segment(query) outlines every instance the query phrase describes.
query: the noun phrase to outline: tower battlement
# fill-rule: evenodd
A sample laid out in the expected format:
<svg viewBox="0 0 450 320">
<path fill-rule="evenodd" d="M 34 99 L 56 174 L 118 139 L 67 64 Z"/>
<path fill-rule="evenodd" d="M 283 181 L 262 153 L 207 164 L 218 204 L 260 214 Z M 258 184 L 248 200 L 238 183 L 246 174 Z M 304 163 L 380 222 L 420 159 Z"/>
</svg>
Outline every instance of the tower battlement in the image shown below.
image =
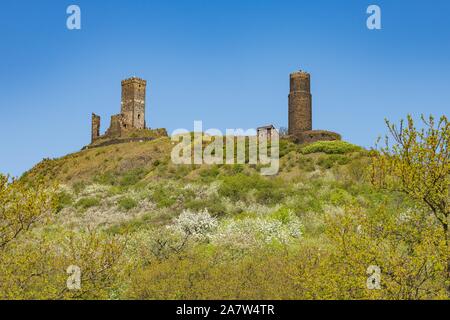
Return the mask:
<svg viewBox="0 0 450 320">
<path fill-rule="evenodd" d="M 138 77 L 130 77 L 130 78 L 122 80 L 121 82 L 122 86 L 132 83 L 136 83 L 141 85 L 146 86 L 147 82 L 147 81 Z"/>
<path fill-rule="evenodd" d="M 298 71 L 293 72 L 290 74 L 292 78 L 292 76 L 295 76 L 306 77 L 310 77 L 310 74 L 307 72 L 302 70 L 298 70 Z"/>
</svg>

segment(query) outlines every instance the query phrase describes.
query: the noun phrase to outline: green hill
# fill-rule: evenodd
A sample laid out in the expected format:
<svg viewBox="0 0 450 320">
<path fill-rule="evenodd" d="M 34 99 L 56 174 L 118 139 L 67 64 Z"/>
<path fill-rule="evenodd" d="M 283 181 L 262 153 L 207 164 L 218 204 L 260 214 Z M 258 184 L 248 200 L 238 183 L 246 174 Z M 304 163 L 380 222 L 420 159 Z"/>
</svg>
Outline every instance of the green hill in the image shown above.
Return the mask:
<svg viewBox="0 0 450 320">
<path fill-rule="evenodd" d="M 51 223 L 35 228 L 29 237 L 33 240 L 12 248 L 14 259 L 33 261 L 31 266 L 45 276 L 25 288 L 18 285 L 30 270 L 14 271 L 18 278 L 5 283 L 3 288 L 9 297 L 50 298 L 225 299 L 360 299 L 445 298 L 442 263 L 446 250 L 440 239 L 439 226 L 423 215 L 424 210 L 400 194 L 378 191 L 369 184 L 370 155 L 368 151 L 343 141 L 321 142 L 300 146 L 287 139 L 280 140 L 280 170 L 277 176 L 261 176 L 260 165 L 174 165 L 169 158 L 174 143 L 168 138 L 159 138 L 151 141 L 125 143 L 84 150 L 58 159 L 46 159 L 24 174 L 20 181 L 30 183 L 43 179 L 49 186 L 57 182 L 57 213 Z M 84 290 L 72 292 L 65 289 L 66 269 L 69 264 L 79 265 L 87 273 Z M 368 290 L 368 268 L 374 265 L 383 269 L 383 290 Z M 28 256 L 34 252 L 46 252 L 41 259 L 39 255 Z"/>
<path fill-rule="evenodd" d="M 261 165 L 174 165 L 169 158 L 174 143 L 168 138 L 160 138 L 152 141 L 125 143 L 84 150 L 58 159 L 45 159 L 20 178 L 25 181 L 32 181 L 41 178 L 49 182 L 57 182 L 60 186 L 60 222 L 66 225 L 69 221 L 74 226 L 107 226 L 117 228 L 117 223 L 137 223 L 136 219 L 159 220 L 168 221 L 184 210 L 206 210 L 215 216 L 226 217 L 245 211 L 245 206 L 256 206 L 268 211 L 282 206 L 295 192 L 296 186 L 303 185 L 309 190 L 306 194 L 314 194 L 316 190 L 320 190 L 319 181 L 326 181 L 328 190 L 330 185 L 337 185 L 319 199 L 310 199 L 302 205 L 306 209 L 309 205 L 318 207 L 338 201 L 340 196 L 350 196 L 343 186 L 353 183 L 364 181 L 364 169 L 368 160 L 366 150 L 342 141 L 328 142 L 319 142 L 305 146 L 300 146 L 287 140 L 282 140 L 280 144 L 280 170 L 278 175 L 266 177 L 259 175 Z M 209 196 L 200 196 L 205 192 Z"/>
</svg>

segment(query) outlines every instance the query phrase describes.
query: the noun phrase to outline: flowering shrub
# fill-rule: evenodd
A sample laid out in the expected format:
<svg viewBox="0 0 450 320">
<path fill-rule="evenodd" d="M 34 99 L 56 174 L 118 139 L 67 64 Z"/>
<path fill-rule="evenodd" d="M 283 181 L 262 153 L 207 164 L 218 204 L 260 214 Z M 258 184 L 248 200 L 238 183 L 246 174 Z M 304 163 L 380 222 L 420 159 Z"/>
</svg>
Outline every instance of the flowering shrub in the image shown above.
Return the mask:
<svg viewBox="0 0 450 320">
<path fill-rule="evenodd" d="M 156 228 L 148 230 L 142 230 L 135 232 L 129 240 L 127 249 L 128 259 L 131 263 L 134 263 L 146 265 L 155 260 L 164 260 L 174 254 L 178 254 L 188 248 L 188 244 L 179 234 L 175 234 L 168 228 Z"/>
<path fill-rule="evenodd" d="M 191 239 L 202 241 L 207 239 L 209 233 L 216 229 L 218 224 L 217 219 L 213 217 L 209 214 L 208 210 L 205 210 L 195 213 L 188 210 L 183 211 L 177 218 L 175 218 L 172 224 L 167 227 L 186 238 L 193 238 Z"/>
<path fill-rule="evenodd" d="M 239 220 L 226 221 L 218 228 L 217 232 L 211 235 L 211 241 L 215 244 L 235 247 L 240 248 L 247 248 L 255 246 L 261 246 L 275 242 L 286 244 L 297 238 L 300 238 L 302 234 L 302 225 L 299 219 L 290 213 L 289 218 L 285 221 L 281 221 L 277 219 L 269 218 L 246 218 Z"/>
<path fill-rule="evenodd" d="M 242 201 L 233 201 L 228 198 L 220 198 L 223 204 L 227 213 L 239 213 L 244 212 L 253 213 L 258 216 L 265 216 L 277 210 L 281 207 L 280 203 L 273 206 L 269 206 L 258 203 L 246 203 Z"/>
<path fill-rule="evenodd" d="M 202 198 L 202 199 L 206 197 L 218 196 L 218 192 L 221 182 L 219 181 L 215 181 L 206 185 L 196 184 L 186 184 L 183 189 L 185 191 L 190 191 L 194 193 L 197 199 L 198 198 Z"/>
</svg>

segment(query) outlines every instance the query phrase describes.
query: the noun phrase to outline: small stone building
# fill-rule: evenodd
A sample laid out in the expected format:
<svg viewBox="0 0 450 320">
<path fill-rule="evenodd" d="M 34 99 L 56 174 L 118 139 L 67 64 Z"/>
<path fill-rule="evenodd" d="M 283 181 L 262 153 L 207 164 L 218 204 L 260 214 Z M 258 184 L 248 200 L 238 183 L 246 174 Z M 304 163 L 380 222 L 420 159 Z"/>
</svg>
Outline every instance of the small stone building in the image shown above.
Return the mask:
<svg viewBox="0 0 450 320">
<path fill-rule="evenodd" d="M 279 133 L 273 125 L 265 125 L 267 126 L 262 126 L 257 128 L 257 134 L 258 140 L 265 139 L 268 137 L 269 141 L 271 138 L 272 133 L 277 134 Z"/>
</svg>

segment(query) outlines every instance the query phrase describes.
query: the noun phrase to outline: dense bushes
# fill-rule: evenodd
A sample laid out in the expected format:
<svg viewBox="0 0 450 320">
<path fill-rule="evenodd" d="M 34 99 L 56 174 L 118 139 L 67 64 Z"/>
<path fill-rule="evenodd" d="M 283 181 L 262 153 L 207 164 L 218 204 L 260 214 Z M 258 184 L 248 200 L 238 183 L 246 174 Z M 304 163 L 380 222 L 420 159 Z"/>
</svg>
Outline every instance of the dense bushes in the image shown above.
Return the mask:
<svg viewBox="0 0 450 320">
<path fill-rule="evenodd" d="M 124 187 L 128 187 L 137 184 L 140 180 L 144 178 L 148 171 L 142 168 L 135 168 L 137 169 L 132 169 L 122 174 L 118 172 L 108 171 L 97 175 L 93 178 L 93 182 L 105 185 L 114 185 Z"/>
<path fill-rule="evenodd" d="M 189 218 L 186 230 L 201 230 L 201 243 L 173 251 L 167 255 L 149 258 L 153 261 L 133 274 L 125 296 L 129 298 L 148 299 L 416 299 L 445 298 L 444 272 L 442 265 L 445 261 L 445 245 L 437 240 L 440 236 L 438 227 L 430 220 L 423 220 L 423 213 L 419 211 L 400 212 L 394 215 L 381 209 L 374 214 L 356 206 L 330 207 L 323 219 L 325 226 L 322 241 L 305 241 L 301 236 L 288 243 L 265 241 L 263 247 L 248 241 L 253 231 L 268 232 L 272 228 L 257 224 L 258 219 L 245 218 L 232 223 L 224 224 L 226 237 L 212 244 L 205 244 L 204 240 L 212 229 L 216 229 L 216 222 L 211 222 L 208 217 L 197 220 Z M 382 269 L 381 290 L 370 290 L 367 286 L 368 277 L 367 270 L 372 264 Z M 290 221 L 289 211 L 282 210 L 273 214 L 274 221 Z M 219 226 L 215 234 L 223 237 L 224 229 Z M 240 227 L 242 233 L 230 232 Z M 209 226 L 202 229 L 197 229 L 201 226 Z M 199 223 L 197 228 L 193 224 Z M 415 230 L 418 223 L 419 229 Z"/>
<path fill-rule="evenodd" d="M 129 197 L 125 197 L 121 199 L 120 199 L 118 203 L 120 209 L 127 211 L 137 206 L 137 201 Z"/>
<path fill-rule="evenodd" d="M 251 196 L 250 193 L 253 192 L 253 195 L 258 202 L 266 204 L 274 204 L 280 201 L 283 197 L 287 195 L 288 190 L 283 186 L 283 182 L 275 178 L 271 179 L 268 179 L 256 174 L 252 175 L 238 174 L 233 176 L 224 177 L 221 185 L 219 189 L 219 194 L 222 196 L 227 197 L 234 201 L 242 200 L 245 201 L 249 200 Z"/>
<path fill-rule="evenodd" d="M 62 210 L 65 207 L 72 205 L 73 201 L 73 198 L 71 194 L 63 190 L 57 193 L 56 194 L 56 211 L 58 212 Z"/>
<path fill-rule="evenodd" d="M 120 261 L 124 247 L 121 239 L 110 237 L 98 232 L 71 231 L 59 228 L 55 224 L 55 215 L 57 207 L 67 201 L 67 195 L 63 193 L 55 194 L 55 190 L 47 187 L 36 181 L 32 187 L 25 185 L 20 181 L 9 182 L 7 178 L 0 174 L 0 299 L 79 299 L 114 298 L 114 293 L 121 278 L 118 274 L 123 270 L 118 266 L 123 265 Z M 68 275 L 66 271 L 72 265 L 76 265 L 82 273 L 80 278 L 82 285 L 76 290 L 72 291 L 67 287 Z M 85 205 L 90 201 L 81 201 Z"/>
<path fill-rule="evenodd" d="M 329 154 L 343 154 L 357 151 L 361 150 L 361 147 L 352 144 L 344 141 L 321 141 L 312 143 L 305 146 L 300 150 L 304 154 L 316 153 L 321 152 Z"/>
<path fill-rule="evenodd" d="M 244 165 L 176 166 L 163 159 L 157 161 L 152 158 L 152 167 L 147 170 L 138 169 L 105 171 L 96 177 L 94 185 L 84 181 L 62 188 L 54 199 L 49 195 L 33 198 L 33 192 L 20 189 L 14 197 L 6 197 L 4 180 L 0 192 L 1 208 L 15 208 L 11 203 L 19 203 L 20 212 L 32 209 L 39 214 L 52 208 L 46 198 L 55 200 L 59 220 L 40 224 L 9 244 L 7 250 L 0 249 L 0 298 L 55 298 L 222 299 L 428 299 L 445 298 L 445 268 L 446 247 L 442 240 L 442 231 L 420 205 L 396 192 L 387 192 L 373 188 L 367 181 L 368 159 L 363 149 L 341 142 L 323 142 L 301 147 L 286 140 L 282 144 L 281 172 L 277 177 L 264 177 L 257 172 L 258 166 Z M 66 291 L 67 264 L 80 264 L 85 276 L 81 291 Z M 367 270 L 373 264 L 381 269 L 381 290 L 369 290 Z M 19 200 L 28 195 L 28 207 Z M 35 276 L 29 281 L 30 269 Z"/>
<path fill-rule="evenodd" d="M 87 198 L 82 198 L 77 201 L 76 206 L 82 209 L 87 209 L 91 207 L 98 206 L 100 203 L 100 199 L 99 199 L 95 197 L 85 197 Z"/>
</svg>

